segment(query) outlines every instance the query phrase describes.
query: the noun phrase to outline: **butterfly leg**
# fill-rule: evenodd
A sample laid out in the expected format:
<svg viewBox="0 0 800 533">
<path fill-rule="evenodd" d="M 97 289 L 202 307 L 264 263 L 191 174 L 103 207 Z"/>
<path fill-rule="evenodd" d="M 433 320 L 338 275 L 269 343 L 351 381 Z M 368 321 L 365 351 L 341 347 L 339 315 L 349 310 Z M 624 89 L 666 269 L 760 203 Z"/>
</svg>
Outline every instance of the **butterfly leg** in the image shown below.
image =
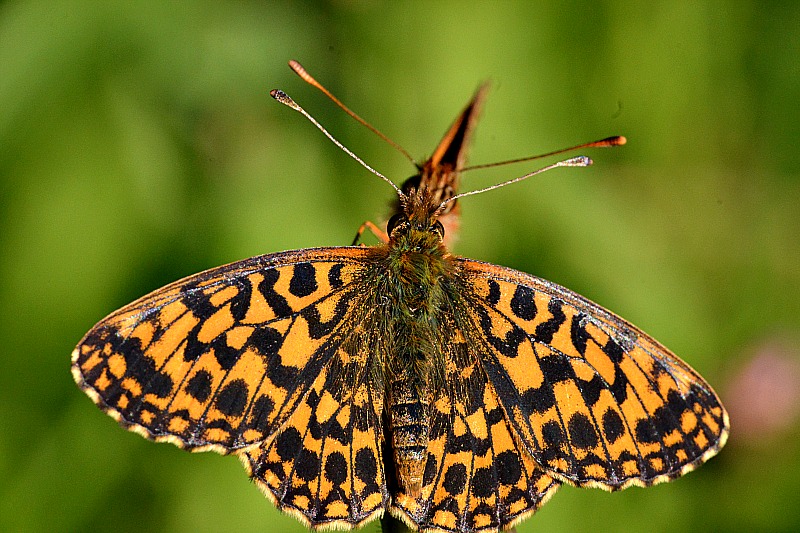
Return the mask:
<svg viewBox="0 0 800 533">
<path fill-rule="evenodd" d="M 358 245 L 361 237 L 365 230 L 369 229 L 371 233 L 383 243 L 389 243 L 389 236 L 377 226 L 370 221 L 365 221 L 359 228 L 355 237 L 352 243 L 353 247 L 354 246 Z"/>
</svg>

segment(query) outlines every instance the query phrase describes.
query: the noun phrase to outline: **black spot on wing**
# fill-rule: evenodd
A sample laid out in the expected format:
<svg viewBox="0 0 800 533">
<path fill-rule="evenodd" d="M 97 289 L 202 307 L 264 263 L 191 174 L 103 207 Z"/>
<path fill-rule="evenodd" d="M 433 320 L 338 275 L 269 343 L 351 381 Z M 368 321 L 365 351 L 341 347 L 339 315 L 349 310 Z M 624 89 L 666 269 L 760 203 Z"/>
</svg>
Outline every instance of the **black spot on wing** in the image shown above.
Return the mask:
<svg viewBox="0 0 800 533">
<path fill-rule="evenodd" d="M 423 476 L 423 480 L 422 485 L 424 486 L 428 485 L 433 482 L 438 472 L 437 465 L 437 459 L 435 455 L 428 452 L 426 464 Z"/>
<path fill-rule="evenodd" d="M 330 454 L 325 461 L 324 474 L 325 478 L 333 484 L 333 485 L 338 486 L 345 482 L 347 478 L 347 463 L 345 457 L 342 453 L 337 451 Z"/>
<path fill-rule="evenodd" d="M 197 336 L 202 328 L 202 322 L 200 322 L 187 334 L 184 344 L 183 359 L 188 362 L 193 362 L 206 353 L 212 353 L 222 369 L 226 371 L 231 369 L 238 361 L 241 355 L 241 351 L 228 345 L 225 335 L 220 335 L 208 343 L 200 341 Z"/>
<path fill-rule="evenodd" d="M 655 427 L 649 418 L 643 418 L 638 421 L 635 428 L 636 438 L 639 442 L 650 444 L 659 441 L 659 436 Z"/>
<path fill-rule="evenodd" d="M 555 421 L 548 421 L 542 427 L 542 435 L 543 445 L 541 451 L 541 463 L 544 465 L 556 465 L 565 461 L 569 465 L 573 464 L 574 458 L 568 453 L 569 445 L 567 438 L 560 424 Z"/>
<path fill-rule="evenodd" d="M 262 326 L 252 332 L 248 340 L 248 345 L 252 347 L 259 353 L 267 357 L 277 354 L 283 342 L 283 337 L 281 333 L 275 329 L 268 326 Z"/>
<path fill-rule="evenodd" d="M 225 336 L 221 335 L 215 339 L 210 344 L 217 362 L 223 370 L 228 371 L 238 362 L 242 354 L 241 350 L 235 348 L 228 345 Z"/>
<path fill-rule="evenodd" d="M 544 382 L 551 386 L 558 382 L 567 381 L 574 381 L 576 377 L 574 370 L 567 358 L 559 354 L 555 353 L 552 355 L 541 357 L 538 361 L 542 372 L 544 376 Z"/>
<path fill-rule="evenodd" d="M 575 413 L 570 418 L 568 424 L 571 445 L 581 449 L 587 449 L 595 447 L 598 443 L 598 436 L 594 426 L 587 416 L 582 413 Z"/>
<path fill-rule="evenodd" d="M 512 298 L 510 304 L 511 309 L 515 316 L 524 320 L 532 320 L 536 315 L 536 307 L 534 297 L 534 291 L 526 286 L 518 285 Z"/>
<path fill-rule="evenodd" d="M 309 295 L 316 291 L 318 287 L 316 279 L 316 270 L 312 264 L 307 262 L 297 264 L 293 267 L 292 276 L 289 287 L 291 294 L 297 297 L 304 297 Z"/>
<path fill-rule="evenodd" d="M 248 427 L 259 431 L 262 433 L 268 433 L 270 428 L 270 416 L 275 408 L 274 401 L 268 396 L 262 395 L 253 403 L 248 420 Z"/>
<path fill-rule="evenodd" d="M 627 376 L 618 364 L 615 364 L 615 370 L 613 382 L 608 385 L 609 390 L 617 403 L 621 405 L 627 398 L 628 394 L 628 386 L 629 382 Z"/>
<path fill-rule="evenodd" d="M 280 357 L 276 356 L 267 366 L 266 373 L 272 383 L 281 387 L 282 388 L 288 388 L 290 384 L 295 383 L 299 374 L 299 369 L 296 367 L 284 365 L 280 362 Z"/>
<path fill-rule="evenodd" d="M 195 361 L 202 355 L 208 351 L 208 344 L 201 342 L 196 338 L 200 327 L 195 327 L 187 336 L 185 342 L 183 354 L 184 361 L 189 362 Z"/>
<path fill-rule="evenodd" d="M 613 338 L 609 338 L 605 345 L 603 346 L 602 350 L 615 364 L 619 364 L 622 360 L 624 356 L 624 351 L 621 345 L 614 340 Z"/>
<path fill-rule="evenodd" d="M 548 421 L 542 427 L 542 435 L 545 446 L 554 448 L 558 448 L 566 444 L 566 440 L 560 424 L 554 421 Z"/>
<path fill-rule="evenodd" d="M 216 408 L 226 416 L 237 417 L 242 415 L 248 400 L 249 392 L 248 387 L 245 381 L 241 379 L 237 379 L 226 384 L 218 394 L 215 403 Z"/>
<path fill-rule="evenodd" d="M 211 394 L 212 390 L 212 379 L 210 373 L 204 370 L 200 370 L 189 380 L 186 386 L 186 392 L 195 399 L 201 403 L 205 403 Z"/>
<path fill-rule="evenodd" d="M 211 317 L 219 308 L 213 305 L 210 300 L 210 295 L 205 294 L 202 290 L 198 289 L 198 285 L 199 281 L 196 280 L 181 287 L 182 298 L 182 302 L 187 308 L 191 310 L 192 314 L 201 320 L 205 320 Z"/>
<path fill-rule="evenodd" d="M 239 322 L 244 319 L 248 311 L 250 305 L 252 294 L 252 284 L 247 280 L 239 280 L 236 286 L 238 289 L 238 293 L 230 300 L 230 311 L 235 321 Z"/>
<path fill-rule="evenodd" d="M 585 355 L 587 343 L 590 337 L 585 327 L 586 320 L 587 316 L 581 313 L 573 318 L 570 329 L 571 341 L 576 350 L 582 355 Z"/>
<path fill-rule="evenodd" d="M 486 422 L 488 427 L 492 427 L 500 422 L 506 417 L 500 405 L 491 410 L 486 413 Z"/>
<path fill-rule="evenodd" d="M 372 450 L 368 448 L 361 448 L 356 452 L 355 461 L 355 471 L 356 477 L 364 483 L 367 487 L 369 492 L 373 492 L 378 489 L 378 466 L 376 457 Z"/>
<path fill-rule="evenodd" d="M 605 389 L 605 385 L 602 379 L 599 375 L 596 374 L 588 381 L 576 377 L 576 382 L 583 398 L 586 404 L 593 407 L 599 400 L 601 393 Z"/>
<path fill-rule="evenodd" d="M 489 293 L 486 298 L 488 303 L 494 306 L 498 304 L 500 300 L 500 289 L 499 284 L 495 281 L 489 278 L 488 283 L 489 289 Z"/>
<path fill-rule="evenodd" d="M 622 436 L 625 432 L 624 424 L 618 413 L 612 409 L 607 409 L 603 415 L 602 419 L 603 431 L 604 435 L 608 442 L 612 444 Z"/>
<path fill-rule="evenodd" d="M 486 467 L 487 468 L 479 468 L 474 471 L 471 481 L 472 494 L 480 498 L 487 498 L 492 495 L 497 484 L 497 481 L 495 477 L 495 469 Z"/>
<path fill-rule="evenodd" d="M 276 452 L 282 461 L 288 461 L 295 457 L 302 444 L 302 437 L 297 429 L 293 427 L 289 427 L 276 437 L 275 448 Z"/>
<path fill-rule="evenodd" d="M 294 464 L 296 475 L 302 480 L 308 482 L 318 478 L 320 474 L 320 460 L 316 452 L 303 447 L 299 452 Z"/>
<path fill-rule="evenodd" d="M 450 494 L 454 496 L 460 494 L 466 486 L 467 476 L 466 465 L 459 463 L 455 463 L 448 467 L 442 486 Z"/>
<path fill-rule="evenodd" d="M 328 281 L 330 285 L 333 289 L 339 289 L 343 284 L 341 277 L 341 272 L 343 267 L 343 263 L 335 263 L 331 268 L 328 274 Z"/>
<path fill-rule="evenodd" d="M 327 438 L 335 440 L 344 445 L 348 445 L 351 437 L 347 432 L 345 427 L 340 424 L 338 420 L 334 416 L 326 425 Z"/>
<path fill-rule="evenodd" d="M 525 414 L 529 415 L 535 412 L 541 414 L 546 412 L 555 406 L 555 394 L 553 388 L 545 383 L 541 387 L 528 389 L 522 395 L 522 404 Z"/>
<path fill-rule="evenodd" d="M 316 305 L 309 306 L 302 310 L 301 315 L 307 321 L 310 335 L 315 339 L 321 338 L 331 333 L 341 322 L 348 311 L 349 301 L 352 295 L 342 295 L 337 302 L 335 308 L 333 316 L 328 321 L 323 321 Z"/>
<path fill-rule="evenodd" d="M 496 336 L 493 332 L 493 324 L 492 319 L 485 309 L 481 308 L 477 310 L 480 316 L 480 326 L 486 338 L 493 347 L 503 355 L 510 358 L 514 358 L 518 356 L 518 349 L 520 344 L 527 340 L 527 335 L 523 329 L 513 323 L 509 323 L 510 329 L 503 338 Z"/>
<path fill-rule="evenodd" d="M 522 473 L 522 469 L 518 454 L 508 450 L 496 455 L 495 462 L 499 482 L 504 485 L 515 485 L 521 477 Z"/>
</svg>

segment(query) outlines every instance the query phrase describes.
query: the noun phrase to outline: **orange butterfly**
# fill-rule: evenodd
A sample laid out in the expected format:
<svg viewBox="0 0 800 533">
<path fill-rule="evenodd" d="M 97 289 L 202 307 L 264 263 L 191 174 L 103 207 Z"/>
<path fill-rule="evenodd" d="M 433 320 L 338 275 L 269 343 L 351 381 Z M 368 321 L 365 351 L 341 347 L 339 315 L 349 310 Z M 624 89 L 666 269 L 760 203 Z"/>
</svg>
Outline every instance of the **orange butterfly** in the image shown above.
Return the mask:
<svg viewBox="0 0 800 533">
<path fill-rule="evenodd" d="M 728 417 L 713 389 L 691 368 L 635 326 L 563 287 L 521 272 L 452 255 L 443 244 L 447 232 L 442 223 L 456 203 L 457 174 L 463 166 L 463 148 L 484 92 L 480 90 L 415 179 L 398 191 L 398 213 L 389 221 L 386 243 L 370 246 L 317 248 L 263 255 L 206 271 L 168 285 L 109 315 L 87 333 L 72 354 L 74 380 L 95 402 L 123 426 L 153 440 L 170 442 L 186 449 L 236 453 L 267 498 L 311 527 L 356 528 L 388 511 L 416 529 L 455 532 L 495 531 L 509 528 L 539 508 L 562 483 L 616 490 L 632 485 L 649 485 L 684 475 L 719 451 L 728 436 Z M 574 158 L 553 166 L 585 166 L 587 158 Z M 296 107 L 283 93 L 273 92 L 277 99 Z"/>
</svg>

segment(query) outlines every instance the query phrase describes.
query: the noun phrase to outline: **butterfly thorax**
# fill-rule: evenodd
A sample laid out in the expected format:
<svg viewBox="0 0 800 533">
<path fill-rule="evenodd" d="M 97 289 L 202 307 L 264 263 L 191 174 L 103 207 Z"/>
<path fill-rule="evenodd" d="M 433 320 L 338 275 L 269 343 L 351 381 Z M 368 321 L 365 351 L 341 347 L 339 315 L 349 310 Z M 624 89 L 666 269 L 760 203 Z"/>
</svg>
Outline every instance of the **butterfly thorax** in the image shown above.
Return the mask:
<svg viewBox="0 0 800 533">
<path fill-rule="evenodd" d="M 436 209 L 412 197 L 404 212 L 390 224 L 390 241 L 386 247 L 385 261 L 387 276 L 386 288 L 391 309 L 389 358 L 386 362 L 386 406 L 388 411 L 398 482 L 407 493 L 417 496 L 421 490 L 429 439 L 431 391 L 436 390 L 437 370 L 441 368 L 441 349 L 435 341 L 442 307 L 454 269 L 453 261 L 442 243 L 443 233 L 436 215 Z"/>
</svg>

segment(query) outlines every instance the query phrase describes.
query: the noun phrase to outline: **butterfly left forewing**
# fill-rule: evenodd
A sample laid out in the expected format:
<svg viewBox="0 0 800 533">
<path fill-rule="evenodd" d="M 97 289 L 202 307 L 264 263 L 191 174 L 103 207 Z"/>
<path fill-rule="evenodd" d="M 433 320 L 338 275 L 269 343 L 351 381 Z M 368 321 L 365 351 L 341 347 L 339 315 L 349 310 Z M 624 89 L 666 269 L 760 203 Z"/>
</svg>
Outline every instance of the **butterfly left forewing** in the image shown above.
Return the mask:
<svg viewBox="0 0 800 533">
<path fill-rule="evenodd" d="M 725 444 L 729 418 L 713 390 L 695 371 L 643 332 L 610 312 L 560 286 L 510 269 L 461 259 L 465 274 L 468 312 L 479 334 L 474 341 L 482 344 L 481 362 L 521 442 L 541 467 L 558 479 L 580 486 L 595 486 L 611 490 L 633 485 L 649 485 L 679 476 L 710 458 Z"/>
<path fill-rule="evenodd" d="M 349 304 L 356 293 L 363 294 L 363 249 L 333 248 L 267 255 L 220 267 L 183 279 L 142 298 L 103 319 L 84 338 L 73 352 L 73 375 L 80 386 L 101 407 L 124 426 L 150 439 L 171 442 L 186 449 L 212 449 L 225 453 L 262 441 L 280 428 L 334 354 L 327 346 L 353 321 L 358 308 Z"/>
</svg>

